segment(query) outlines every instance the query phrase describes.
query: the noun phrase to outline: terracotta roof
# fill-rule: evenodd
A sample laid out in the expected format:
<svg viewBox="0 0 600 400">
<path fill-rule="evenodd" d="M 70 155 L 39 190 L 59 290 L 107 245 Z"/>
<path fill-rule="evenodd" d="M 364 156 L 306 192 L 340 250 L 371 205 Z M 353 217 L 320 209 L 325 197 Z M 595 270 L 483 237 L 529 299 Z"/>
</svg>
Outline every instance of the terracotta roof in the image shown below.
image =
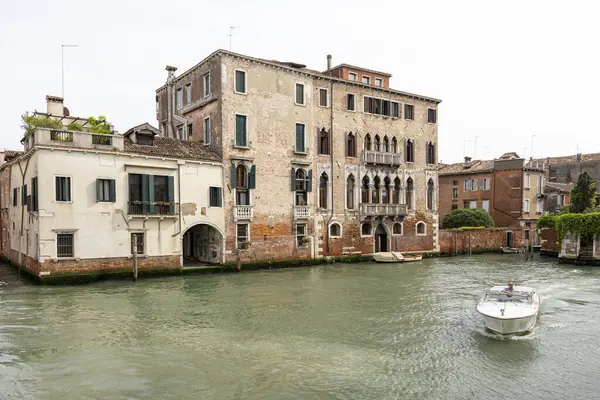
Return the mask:
<svg viewBox="0 0 600 400">
<path fill-rule="evenodd" d="M 518 154 L 515 152 L 507 152 L 509 153 L 505 153 L 498 158 L 500 159 L 516 159 L 520 158 Z"/>
<path fill-rule="evenodd" d="M 221 162 L 221 158 L 215 153 L 206 148 L 202 142 L 190 141 L 161 137 L 154 137 L 154 146 L 149 146 L 134 144 L 128 137 L 124 137 L 124 152 L 146 155 L 150 156 L 192 160 L 209 161 Z"/>
<path fill-rule="evenodd" d="M 555 157 L 550 157 L 532 160 L 540 163 L 544 162 L 548 165 L 562 165 L 575 163 L 579 162 L 578 155 L 571 155 L 567 156 Z M 600 153 L 591 153 L 587 154 L 580 154 L 580 161 L 600 161 Z"/>
<path fill-rule="evenodd" d="M 444 165 L 443 167 L 439 168 L 439 175 L 445 175 L 468 174 L 477 173 L 488 172 L 492 171 L 494 167 L 494 160 L 472 160 L 474 161 L 467 162 Z"/>
<path fill-rule="evenodd" d="M 346 68 L 353 69 L 361 71 L 368 72 L 387 77 L 391 77 L 392 75 L 388 73 L 383 72 L 369 69 L 348 64 L 343 63 L 331 68 L 329 71 L 324 71 L 327 72 L 338 69 L 343 67 Z"/>
<path fill-rule="evenodd" d="M 146 122 L 131 128 L 124 133 L 124 136 L 128 136 L 135 132 L 141 131 L 143 130 L 147 130 L 151 131 L 154 135 L 159 135 L 160 131 L 149 123 Z"/>
<path fill-rule="evenodd" d="M 573 189 L 574 185 L 573 183 L 565 183 L 551 182 L 547 182 L 544 187 L 544 191 L 549 192 L 559 191 L 560 192 L 569 192 Z"/>
<path fill-rule="evenodd" d="M 24 153 L 23 151 L 8 150 L 4 150 L 5 157 L 5 161 L 7 162 L 12 160 L 18 157 Z"/>
</svg>

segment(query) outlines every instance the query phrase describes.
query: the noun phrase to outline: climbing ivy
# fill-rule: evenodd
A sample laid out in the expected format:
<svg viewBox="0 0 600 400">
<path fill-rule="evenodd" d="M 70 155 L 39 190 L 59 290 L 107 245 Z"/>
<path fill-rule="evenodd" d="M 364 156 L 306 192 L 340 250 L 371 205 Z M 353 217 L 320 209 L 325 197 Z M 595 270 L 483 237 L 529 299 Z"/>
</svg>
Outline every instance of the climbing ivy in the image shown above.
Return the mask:
<svg viewBox="0 0 600 400">
<path fill-rule="evenodd" d="M 72 131 L 79 131 L 79 132 L 83 131 L 83 126 L 80 124 L 74 121 L 67 126 L 67 130 Z"/>
<path fill-rule="evenodd" d="M 555 225 L 557 215 L 553 214 L 547 214 L 540 217 L 537 222 L 537 226 L 540 227 L 554 227 Z"/>
<path fill-rule="evenodd" d="M 577 214 L 573 213 L 560 215 L 555 217 L 555 226 L 557 233 L 559 243 L 559 247 L 562 246 L 562 241 L 567 233 L 579 234 L 582 236 L 591 236 L 600 235 L 600 212 L 596 213 L 582 214 Z"/>
</svg>

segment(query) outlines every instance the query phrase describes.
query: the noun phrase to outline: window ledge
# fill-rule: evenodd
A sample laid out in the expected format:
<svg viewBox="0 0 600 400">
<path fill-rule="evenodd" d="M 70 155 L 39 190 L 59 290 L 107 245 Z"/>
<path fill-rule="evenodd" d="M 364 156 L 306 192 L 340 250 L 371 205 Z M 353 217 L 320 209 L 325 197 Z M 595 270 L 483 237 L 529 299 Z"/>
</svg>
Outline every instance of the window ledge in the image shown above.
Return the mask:
<svg viewBox="0 0 600 400">
<path fill-rule="evenodd" d="M 236 94 L 243 95 L 247 96 L 249 94 L 246 92 L 239 92 L 234 90 L 235 95 Z"/>
<path fill-rule="evenodd" d="M 297 102 L 293 103 L 297 106 L 306 107 L 306 104 L 296 103 Z"/>
<path fill-rule="evenodd" d="M 308 152 L 302 151 L 300 151 L 294 150 L 294 153 L 298 155 L 308 155 Z"/>
<path fill-rule="evenodd" d="M 248 146 L 234 145 L 233 144 L 233 148 L 238 149 L 246 150 L 250 150 L 252 148 Z"/>
</svg>

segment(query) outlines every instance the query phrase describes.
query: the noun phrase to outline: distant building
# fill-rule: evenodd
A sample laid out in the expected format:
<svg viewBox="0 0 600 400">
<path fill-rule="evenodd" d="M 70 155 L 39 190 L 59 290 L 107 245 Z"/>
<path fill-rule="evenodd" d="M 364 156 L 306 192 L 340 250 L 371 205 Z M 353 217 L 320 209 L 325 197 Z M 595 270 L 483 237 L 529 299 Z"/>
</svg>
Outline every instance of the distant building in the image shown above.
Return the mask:
<svg viewBox="0 0 600 400">
<path fill-rule="evenodd" d="M 47 96 L 47 112 L 38 115 L 63 122 L 63 129 L 39 128 L 23 139 L 24 152 L 20 155 L 4 153 L 4 162 L 0 165 L 1 257 L 9 260 L 36 276 L 71 273 L 127 271 L 132 267 L 133 242 L 137 242 L 140 269 L 178 269 L 189 258 L 195 262 L 222 263 L 225 232 L 222 203 L 223 172 L 220 157 L 198 142 L 183 141 L 159 136 L 157 130 L 146 123 L 131 129 L 122 135 L 113 130 L 108 134 L 87 132 L 86 120 L 64 115 L 63 98 Z M 83 125 L 83 131 L 66 130 L 73 121 Z"/>
</svg>

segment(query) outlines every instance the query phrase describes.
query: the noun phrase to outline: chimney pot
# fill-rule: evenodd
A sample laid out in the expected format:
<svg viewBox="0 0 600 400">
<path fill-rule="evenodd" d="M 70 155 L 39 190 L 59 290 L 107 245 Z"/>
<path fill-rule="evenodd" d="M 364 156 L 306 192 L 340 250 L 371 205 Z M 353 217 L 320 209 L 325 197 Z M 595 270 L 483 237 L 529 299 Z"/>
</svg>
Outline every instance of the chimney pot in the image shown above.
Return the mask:
<svg viewBox="0 0 600 400">
<path fill-rule="evenodd" d="M 46 97 L 47 107 L 47 113 L 52 115 L 55 116 L 63 116 L 64 114 L 64 107 L 63 105 L 64 99 L 61 97 L 47 95 Z"/>
<path fill-rule="evenodd" d="M 471 157 L 467 156 L 464 157 L 465 162 L 469 162 L 473 159 Z"/>
<path fill-rule="evenodd" d="M 330 71 L 332 66 L 331 64 L 332 62 L 332 56 L 333 55 L 329 54 L 327 56 L 327 71 Z"/>
</svg>

